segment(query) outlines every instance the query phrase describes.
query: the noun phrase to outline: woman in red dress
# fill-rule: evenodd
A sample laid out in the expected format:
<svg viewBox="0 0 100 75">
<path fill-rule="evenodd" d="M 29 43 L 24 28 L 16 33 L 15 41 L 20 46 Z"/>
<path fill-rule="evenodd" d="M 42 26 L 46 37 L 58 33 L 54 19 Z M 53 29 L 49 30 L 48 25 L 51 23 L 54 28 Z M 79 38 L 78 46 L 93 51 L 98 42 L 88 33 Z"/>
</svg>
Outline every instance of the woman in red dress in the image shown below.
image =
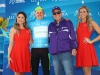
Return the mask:
<svg viewBox="0 0 100 75">
<path fill-rule="evenodd" d="M 29 43 L 31 43 L 31 35 L 30 31 L 27 26 L 27 23 L 26 18 L 27 18 L 25 13 L 23 12 L 18 12 L 16 20 L 16 22 L 12 28 L 11 27 L 10 34 L 10 41 L 8 49 L 8 62 L 10 66 L 10 70 L 11 68 L 12 70 L 15 74 L 16 75 L 24 75 L 25 72 L 30 72 L 30 56 Z"/>
<path fill-rule="evenodd" d="M 78 45 L 76 59 L 76 67 L 82 67 L 84 74 L 85 75 L 91 75 L 91 67 L 94 66 L 98 66 L 98 61 L 97 57 L 93 43 L 99 40 L 100 40 L 100 35 L 94 39 L 92 40 L 90 40 L 91 35 L 94 29 L 95 30 L 96 30 L 99 35 L 100 33 L 100 28 L 97 23 L 92 20 L 89 15 L 89 11 L 87 7 L 85 6 L 83 6 L 79 9 L 78 14 L 78 23 L 76 33 L 77 33 L 77 37 Z"/>
</svg>

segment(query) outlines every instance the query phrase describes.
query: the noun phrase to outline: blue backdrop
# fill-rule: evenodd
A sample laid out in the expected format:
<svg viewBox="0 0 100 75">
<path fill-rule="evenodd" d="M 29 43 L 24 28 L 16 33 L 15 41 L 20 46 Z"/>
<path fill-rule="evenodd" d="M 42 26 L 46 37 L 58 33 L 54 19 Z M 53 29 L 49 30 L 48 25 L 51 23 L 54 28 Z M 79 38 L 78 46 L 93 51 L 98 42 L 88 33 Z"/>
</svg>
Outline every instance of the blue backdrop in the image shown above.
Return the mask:
<svg viewBox="0 0 100 75">
<path fill-rule="evenodd" d="M 34 8 L 38 5 L 42 6 L 43 7 L 45 12 L 45 16 L 44 18 L 49 20 L 52 21 L 53 21 L 52 13 L 51 10 L 52 12 L 52 7 L 56 6 L 60 6 L 62 10 L 63 14 L 64 19 L 65 18 L 67 18 L 71 19 L 74 25 L 74 29 L 76 29 L 77 21 L 77 10 L 78 10 L 80 6 L 85 5 L 89 7 L 90 11 L 90 15 L 94 21 L 96 21 L 100 26 L 100 0 L 9 0 L 3 1 L 5 0 L 0 0 L 0 5 L 2 1 L 3 2 L 6 2 L 6 8 L 4 12 L 4 9 L 0 7 L 0 13 L 2 9 L 3 14 L 0 14 L 1 15 L 6 15 L 7 18 L 9 18 L 9 24 L 7 28 L 8 28 L 9 31 L 13 24 L 14 24 L 17 12 L 22 11 L 26 12 L 28 19 L 27 19 L 29 24 L 30 22 L 35 20 L 34 12 Z M 4 51 L 4 55 L 3 53 L 0 53 L 0 66 L 1 64 L 0 68 L 2 69 L 2 63 L 3 65 L 3 75 L 13 75 L 13 73 L 8 67 L 7 56 L 7 52 L 9 43 L 9 39 L 5 37 L 1 36 L 0 37 L 0 51 Z M 73 62 L 74 74 L 77 75 L 83 75 L 83 73 L 81 69 L 82 68 L 75 68 L 75 62 L 76 58 L 74 56 L 73 58 Z M 96 51 L 98 58 L 100 64 L 100 41 L 99 41 L 94 44 L 96 49 Z M 100 68 L 99 66 L 97 67 L 93 67 L 92 70 L 92 75 L 100 75 Z M 50 58 L 50 65 L 51 67 L 50 71 L 50 75 L 54 75 L 53 67 L 52 62 L 52 56 L 50 56 L 51 60 Z M 43 75 L 41 66 L 41 62 L 39 65 L 40 65 L 39 70 L 39 75 Z M 92 39 L 99 35 L 94 31 L 91 38 Z M 26 73 L 26 75 L 31 75 L 31 73 Z M 3 55 L 3 59 L 2 58 Z M 2 62 L 3 61 L 3 64 Z"/>
<path fill-rule="evenodd" d="M 3 69 L 3 61 L 4 49 L 4 37 L 3 37 L 1 29 L 0 30 L 0 75 L 2 75 Z M 0 17 L 5 17 L 5 0 L 0 0 Z"/>
</svg>

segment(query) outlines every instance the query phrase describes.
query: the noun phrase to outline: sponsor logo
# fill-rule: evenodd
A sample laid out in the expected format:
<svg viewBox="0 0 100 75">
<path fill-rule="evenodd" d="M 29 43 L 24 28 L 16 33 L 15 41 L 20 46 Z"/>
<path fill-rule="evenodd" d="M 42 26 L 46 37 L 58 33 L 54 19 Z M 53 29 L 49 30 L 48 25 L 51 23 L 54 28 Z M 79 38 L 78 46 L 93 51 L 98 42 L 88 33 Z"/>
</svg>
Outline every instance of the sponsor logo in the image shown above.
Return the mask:
<svg viewBox="0 0 100 75">
<path fill-rule="evenodd" d="M 0 72 L 3 72 L 3 69 L 0 69 Z"/>
<path fill-rule="evenodd" d="M 74 16 L 77 16 L 78 15 L 78 11 L 77 9 L 74 13 Z M 90 16 L 92 16 L 92 13 L 89 13 Z"/>
<path fill-rule="evenodd" d="M 30 13 L 30 17 L 33 18 L 35 18 L 35 11 L 34 11 Z"/>
<path fill-rule="evenodd" d="M 35 18 L 35 11 L 34 11 L 30 13 L 30 18 L 36 19 Z M 44 18 L 45 17 L 48 15 L 44 14 Z"/>
<path fill-rule="evenodd" d="M 41 61 L 40 59 L 39 64 L 39 66 L 42 66 Z M 50 66 L 53 66 L 53 64 L 54 63 L 50 62 Z"/>
<path fill-rule="evenodd" d="M 77 16 L 78 12 L 78 10 L 76 10 L 74 14 L 74 16 Z"/>
<path fill-rule="evenodd" d="M 4 4 L 0 4 L 0 9 L 2 7 L 6 7 L 6 5 Z"/>
<path fill-rule="evenodd" d="M 10 0 L 9 3 L 9 4 L 20 3 L 25 3 L 25 0 Z"/>
<path fill-rule="evenodd" d="M 12 14 L 7 17 L 10 19 L 15 19 L 17 13 L 10 13 Z"/>
<path fill-rule="evenodd" d="M 0 36 L 3 36 L 1 33 Z"/>
<path fill-rule="evenodd" d="M 100 16 L 100 12 L 98 12 L 99 17 Z"/>
<path fill-rule="evenodd" d="M 69 30 L 67 29 L 63 29 L 65 30 L 61 30 L 64 31 L 69 32 Z"/>
<path fill-rule="evenodd" d="M 89 13 L 90 16 L 92 16 L 92 13 Z"/>
<path fill-rule="evenodd" d="M 34 35 L 36 38 L 43 37 L 47 37 L 48 36 L 47 31 L 48 33 L 48 27 L 46 26 L 40 26 L 38 27 L 34 27 Z"/>
<path fill-rule="evenodd" d="M 26 33 L 29 33 L 29 31 L 26 31 Z"/>
<path fill-rule="evenodd" d="M 84 0 L 82 0 L 82 4 L 84 4 Z"/>
<path fill-rule="evenodd" d="M 68 12 L 67 14 L 66 10 L 63 10 L 62 12 L 62 16 L 68 16 Z"/>
<path fill-rule="evenodd" d="M 45 0 L 31 0 L 31 2 L 43 2 L 47 0 Z"/>
<path fill-rule="evenodd" d="M 68 27 L 62 27 L 62 29 L 63 29 Z"/>
<path fill-rule="evenodd" d="M 0 54 L 4 54 L 4 51 L 0 51 Z"/>
<path fill-rule="evenodd" d="M 51 0 L 55 2 L 60 1 L 70 1 L 68 0 Z"/>
</svg>

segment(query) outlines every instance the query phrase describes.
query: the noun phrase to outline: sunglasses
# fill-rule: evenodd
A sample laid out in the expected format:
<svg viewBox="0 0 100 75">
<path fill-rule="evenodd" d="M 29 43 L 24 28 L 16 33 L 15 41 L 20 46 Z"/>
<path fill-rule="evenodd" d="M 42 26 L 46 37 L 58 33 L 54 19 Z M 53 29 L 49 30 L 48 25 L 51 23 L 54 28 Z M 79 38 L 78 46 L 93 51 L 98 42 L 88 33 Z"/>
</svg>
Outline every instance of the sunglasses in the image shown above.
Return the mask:
<svg viewBox="0 0 100 75">
<path fill-rule="evenodd" d="M 60 14 L 62 12 L 60 11 L 56 12 L 53 12 L 53 15 Z"/>
</svg>

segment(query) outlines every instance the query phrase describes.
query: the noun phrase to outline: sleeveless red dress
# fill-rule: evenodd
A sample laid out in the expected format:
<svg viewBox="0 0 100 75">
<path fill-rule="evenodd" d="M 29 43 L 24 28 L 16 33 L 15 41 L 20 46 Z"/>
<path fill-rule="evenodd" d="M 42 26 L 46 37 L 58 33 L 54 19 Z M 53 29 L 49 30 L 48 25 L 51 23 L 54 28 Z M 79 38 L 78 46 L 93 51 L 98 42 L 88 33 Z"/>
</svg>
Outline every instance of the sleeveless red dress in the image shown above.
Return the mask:
<svg viewBox="0 0 100 75">
<path fill-rule="evenodd" d="M 14 43 L 11 53 L 11 55 L 10 55 L 13 62 L 10 62 L 10 68 L 15 72 L 30 72 L 30 52 L 29 47 L 30 33 L 29 29 L 20 29 L 20 34 L 19 36 L 17 32 L 14 36 Z"/>
<path fill-rule="evenodd" d="M 93 44 L 87 44 L 89 43 L 86 44 L 83 42 L 85 37 L 90 38 L 91 34 L 92 34 L 93 30 L 89 31 L 88 26 L 88 25 L 85 21 L 84 23 L 80 23 L 76 31 L 78 44 L 77 52 L 76 59 L 76 67 L 87 67 L 98 66 L 99 62 L 98 64 L 98 61 L 97 57 L 94 46 Z"/>
</svg>

